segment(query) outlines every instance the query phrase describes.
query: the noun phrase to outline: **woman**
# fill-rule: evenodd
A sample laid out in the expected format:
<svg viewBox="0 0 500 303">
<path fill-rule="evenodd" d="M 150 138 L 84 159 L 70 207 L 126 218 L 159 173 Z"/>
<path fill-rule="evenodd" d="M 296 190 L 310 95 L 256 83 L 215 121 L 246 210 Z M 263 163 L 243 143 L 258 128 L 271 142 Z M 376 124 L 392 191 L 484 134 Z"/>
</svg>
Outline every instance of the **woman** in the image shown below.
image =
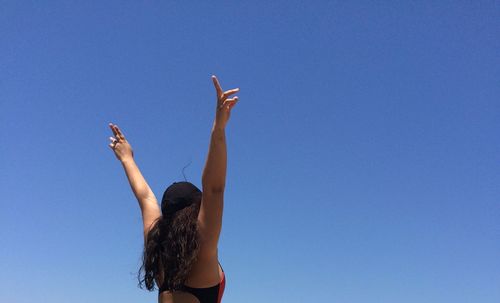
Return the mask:
<svg viewBox="0 0 500 303">
<path fill-rule="evenodd" d="M 216 77 L 212 76 L 217 96 L 216 114 L 211 133 L 211 138 L 206 162 L 202 176 L 202 192 L 190 182 L 175 182 L 165 190 L 160 207 L 152 191 L 134 161 L 132 148 L 117 125 L 110 123 L 110 127 L 114 134 L 109 145 L 122 164 L 131 187 L 138 201 L 142 214 L 145 242 L 142 265 L 139 274 L 140 287 L 145 285 L 148 290 L 152 291 L 156 285 L 159 289 L 159 303 L 220 303 L 225 285 L 225 275 L 219 263 L 217 247 L 222 223 L 223 199 L 225 184 L 227 155 L 225 137 L 225 128 L 230 116 L 231 109 L 238 102 L 238 97 L 228 98 L 240 89 L 222 90 Z"/>
</svg>

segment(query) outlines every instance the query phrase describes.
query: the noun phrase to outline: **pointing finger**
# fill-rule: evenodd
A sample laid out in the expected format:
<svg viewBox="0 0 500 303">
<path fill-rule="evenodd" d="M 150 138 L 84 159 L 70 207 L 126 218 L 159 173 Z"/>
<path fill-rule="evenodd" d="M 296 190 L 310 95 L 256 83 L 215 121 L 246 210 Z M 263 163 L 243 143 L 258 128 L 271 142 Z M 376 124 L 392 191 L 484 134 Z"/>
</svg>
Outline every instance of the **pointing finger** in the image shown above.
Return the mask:
<svg viewBox="0 0 500 303">
<path fill-rule="evenodd" d="M 216 90 L 217 96 L 218 98 L 223 92 L 219 82 L 216 76 L 214 75 L 213 74 L 212 79 Z"/>
</svg>

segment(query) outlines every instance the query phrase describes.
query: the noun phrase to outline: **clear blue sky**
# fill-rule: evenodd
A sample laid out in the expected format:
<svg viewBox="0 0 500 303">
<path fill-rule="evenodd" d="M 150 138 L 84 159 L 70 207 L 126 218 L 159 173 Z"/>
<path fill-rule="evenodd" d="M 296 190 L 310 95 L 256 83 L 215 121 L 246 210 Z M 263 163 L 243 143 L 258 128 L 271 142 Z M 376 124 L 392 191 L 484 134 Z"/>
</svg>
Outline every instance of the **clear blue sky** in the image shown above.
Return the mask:
<svg viewBox="0 0 500 303">
<path fill-rule="evenodd" d="M 188 180 L 200 186 L 214 113 L 215 97 L 210 75 L 217 74 L 224 88 L 240 87 L 240 101 L 234 108 L 227 128 L 228 168 L 224 218 L 219 257 L 228 278 L 223 302 L 341 302 L 346 303 L 395 302 L 500 302 L 500 101 L 500 3 L 496 1 L 348 1 L 177 1 L 0 1 L 0 271 L 0 301 L 12 303 L 43 302 L 156 302 L 156 294 L 138 289 L 135 277 L 140 263 L 142 241 L 140 213 L 121 166 L 109 148 L 109 122 L 118 123 L 133 146 L 137 162 L 158 197 L 171 182 L 183 180 L 182 167 L 193 161 L 185 171 Z"/>
</svg>

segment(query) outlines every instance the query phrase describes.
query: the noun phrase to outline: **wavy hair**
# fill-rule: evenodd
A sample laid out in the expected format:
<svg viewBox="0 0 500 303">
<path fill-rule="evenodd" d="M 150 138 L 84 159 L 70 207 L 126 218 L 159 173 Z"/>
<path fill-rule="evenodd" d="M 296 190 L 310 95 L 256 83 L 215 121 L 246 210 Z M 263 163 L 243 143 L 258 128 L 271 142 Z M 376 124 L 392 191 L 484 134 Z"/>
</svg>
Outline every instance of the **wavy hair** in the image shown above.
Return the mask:
<svg viewBox="0 0 500 303">
<path fill-rule="evenodd" d="M 138 275 L 139 287 L 152 291 L 155 289 L 155 281 L 162 281 L 162 285 L 156 285 L 160 288 L 172 291 L 181 289 L 191 269 L 193 264 L 196 260 L 199 249 L 199 239 L 197 219 L 201 201 L 201 195 L 194 197 L 195 200 L 188 206 L 174 212 L 170 212 L 164 211 L 164 204 L 162 200 L 162 215 L 152 226 L 146 237 L 143 253 L 142 262 Z"/>
</svg>

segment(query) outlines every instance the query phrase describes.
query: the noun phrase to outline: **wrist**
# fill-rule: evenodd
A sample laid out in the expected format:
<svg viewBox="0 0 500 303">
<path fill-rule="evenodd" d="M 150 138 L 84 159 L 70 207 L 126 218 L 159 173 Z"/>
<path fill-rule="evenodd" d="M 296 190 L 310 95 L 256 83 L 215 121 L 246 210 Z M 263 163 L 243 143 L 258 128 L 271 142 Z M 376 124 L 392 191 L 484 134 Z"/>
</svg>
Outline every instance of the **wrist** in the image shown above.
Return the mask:
<svg viewBox="0 0 500 303">
<path fill-rule="evenodd" d="M 225 125 L 221 125 L 220 123 L 214 122 L 214 123 L 212 127 L 212 131 L 224 131 L 225 129 Z"/>
<path fill-rule="evenodd" d="M 120 162 L 123 164 L 133 163 L 134 161 L 133 157 L 124 157 L 120 159 Z"/>
</svg>

